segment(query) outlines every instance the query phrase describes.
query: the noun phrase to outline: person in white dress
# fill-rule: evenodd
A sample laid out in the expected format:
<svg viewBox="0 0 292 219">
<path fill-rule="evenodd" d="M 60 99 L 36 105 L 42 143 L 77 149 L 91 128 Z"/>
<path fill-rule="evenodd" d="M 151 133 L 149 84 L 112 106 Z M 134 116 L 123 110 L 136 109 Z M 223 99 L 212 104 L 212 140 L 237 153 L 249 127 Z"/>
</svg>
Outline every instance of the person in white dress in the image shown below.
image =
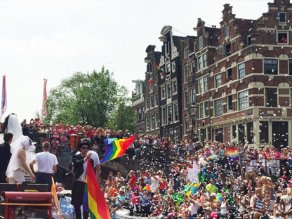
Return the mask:
<svg viewBox="0 0 292 219">
<path fill-rule="evenodd" d="M 6 174 L 8 178 L 10 183 L 15 183 L 15 182 L 19 183 L 23 182 L 23 175 L 29 175 L 34 181 L 34 176 L 29 169 L 28 164 L 32 161 L 35 154 L 35 147 L 32 141 L 28 137 L 23 135 L 21 125 L 18 119 L 16 114 L 12 113 L 5 118 L 2 129 L 3 132 L 9 132 L 13 134 L 13 138 L 11 144 L 11 151 L 12 155 L 6 171 Z M 14 177 L 18 178 L 16 181 Z"/>
</svg>

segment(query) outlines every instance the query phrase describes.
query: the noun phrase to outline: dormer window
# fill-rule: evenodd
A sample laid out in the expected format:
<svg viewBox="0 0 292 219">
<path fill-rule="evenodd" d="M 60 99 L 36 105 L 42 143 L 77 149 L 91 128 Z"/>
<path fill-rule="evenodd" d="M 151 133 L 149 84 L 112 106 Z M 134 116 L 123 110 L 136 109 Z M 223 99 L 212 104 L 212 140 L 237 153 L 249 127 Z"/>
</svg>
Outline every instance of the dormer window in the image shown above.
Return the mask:
<svg viewBox="0 0 292 219">
<path fill-rule="evenodd" d="M 229 26 L 225 26 L 223 29 L 224 37 L 229 37 Z"/>
<path fill-rule="evenodd" d="M 200 36 L 199 38 L 198 45 L 198 49 L 202 49 L 204 45 L 203 44 L 203 36 Z"/>
<path fill-rule="evenodd" d="M 280 24 L 281 23 L 285 23 L 286 21 L 286 12 L 279 12 L 278 16 Z"/>
</svg>

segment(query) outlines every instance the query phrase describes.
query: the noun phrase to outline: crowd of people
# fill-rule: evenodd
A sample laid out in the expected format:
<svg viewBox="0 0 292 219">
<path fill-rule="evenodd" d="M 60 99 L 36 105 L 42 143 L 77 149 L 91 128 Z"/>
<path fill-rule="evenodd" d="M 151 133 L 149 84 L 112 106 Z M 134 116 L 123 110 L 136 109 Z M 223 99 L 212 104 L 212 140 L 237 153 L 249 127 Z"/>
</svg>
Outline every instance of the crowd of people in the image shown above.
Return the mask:
<svg viewBox="0 0 292 219">
<path fill-rule="evenodd" d="M 269 144 L 253 147 L 246 144 L 224 143 L 207 141 L 203 142 L 195 142 L 191 140 L 184 140 L 172 142 L 169 138 L 160 138 L 156 136 L 138 134 L 133 144 L 122 158 L 118 158 L 115 162 L 120 162 L 133 160 L 138 164 L 125 175 L 121 172 L 110 172 L 106 179 L 99 179 L 103 188 L 104 194 L 113 217 L 118 210 L 123 208 L 129 210 L 130 215 L 147 217 L 172 219 L 179 218 L 279 218 L 292 219 L 292 146 L 277 148 Z M 84 160 L 82 154 L 89 150 L 95 151 L 101 159 L 104 155 L 104 140 L 109 137 L 122 138 L 127 138 L 131 135 L 129 130 L 115 132 L 113 129 L 96 128 L 89 125 L 68 125 L 58 124 L 51 126 L 45 126 L 32 119 L 28 125 L 24 120 L 22 127 L 23 133 L 29 135 L 36 133 L 45 133 L 52 146 L 52 152 L 57 154 L 58 148 L 74 152 L 73 157 L 78 162 L 77 155 L 81 158 L 83 166 Z M 80 148 L 77 143 L 82 137 L 90 140 Z M 80 149 L 80 155 L 74 153 Z"/>
<path fill-rule="evenodd" d="M 292 147 L 284 147 L 280 150 L 270 145 L 264 145 L 259 148 L 254 148 L 247 145 L 212 142 L 204 142 L 182 141 L 178 143 L 172 143 L 168 138 L 160 139 L 156 137 L 140 135 L 136 142 L 139 149 L 135 156 L 139 157 L 141 164 L 141 169 L 135 171 L 131 170 L 125 178 L 119 173 L 115 174 L 111 173 L 105 183 L 105 196 L 113 213 L 121 208 L 128 208 L 131 215 L 159 218 L 263 218 L 292 218 L 292 181 L 291 177 L 292 169 Z M 239 154 L 234 157 L 225 154 L 231 149 Z"/>
</svg>

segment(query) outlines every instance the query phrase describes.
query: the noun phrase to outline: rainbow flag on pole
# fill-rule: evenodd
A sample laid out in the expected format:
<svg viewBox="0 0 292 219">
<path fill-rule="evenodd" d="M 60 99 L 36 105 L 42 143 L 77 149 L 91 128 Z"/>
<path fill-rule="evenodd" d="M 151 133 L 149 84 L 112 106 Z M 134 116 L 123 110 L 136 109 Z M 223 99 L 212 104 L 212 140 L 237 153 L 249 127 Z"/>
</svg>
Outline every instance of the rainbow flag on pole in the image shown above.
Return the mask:
<svg viewBox="0 0 292 219">
<path fill-rule="evenodd" d="M 237 147 L 228 147 L 230 148 L 226 148 L 225 151 L 225 156 L 231 160 L 235 160 L 239 158 L 239 152 Z"/>
<path fill-rule="evenodd" d="M 134 141 L 135 139 L 135 135 L 132 135 L 132 136 L 126 139 L 108 138 L 105 141 L 105 156 L 101 161 L 101 163 L 105 163 L 106 162 L 114 159 L 124 155 L 126 151 L 129 147 Z"/>
<path fill-rule="evenodd" d="M 7 98 L 6 83 L 6 75 L 3 76 L 2 90 L 2 94 L 1 109 L 1 116 L 5 113 L 7 106 Z"/>
<path fill-rule="evenodd" d="M 44 79 L 43 95 L 43 99 L 42 110 L 42 116 L 45 117 L 47 116 L 47 110 L 46 106 L 47 100 L 47 79 Z"/>
<path fill-rule="evenodd" d="M 102 192 L 97 180 L 89 158 L 87 162 L 86 175 L 86 182 L 83 200 L 83 209 L 88 212 L 89 212 L 90 219 L 108 219 L 112 218 L 110 216 L 109 209 L 105 200 L 103 192 Z"/>
</svg>

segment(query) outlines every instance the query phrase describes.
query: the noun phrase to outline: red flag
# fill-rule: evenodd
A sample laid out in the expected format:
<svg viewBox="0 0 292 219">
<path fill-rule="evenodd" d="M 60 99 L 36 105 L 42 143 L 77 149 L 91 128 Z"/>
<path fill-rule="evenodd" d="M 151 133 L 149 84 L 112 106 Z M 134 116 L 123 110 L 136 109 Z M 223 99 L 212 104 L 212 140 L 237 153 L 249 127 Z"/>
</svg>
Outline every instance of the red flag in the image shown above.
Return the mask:
<svg viewBox="0 0 292 219">
<path fill-rule="evenodd" d="M 47 103 L 47 79 L 44 79 L 43 95 L 43 99 L 42 110 L 42 116 L 45 117 L 47 116 L 46 101 Z"/>
<path fill-rule="evenodd" d="M 3 76 L 2 90 L 2 94 L 1 109 L 1 114 L 2 116 L 5 112 L 7 107 L 7 99 L 6 84 L 6 75 Z"/>
</svg>

